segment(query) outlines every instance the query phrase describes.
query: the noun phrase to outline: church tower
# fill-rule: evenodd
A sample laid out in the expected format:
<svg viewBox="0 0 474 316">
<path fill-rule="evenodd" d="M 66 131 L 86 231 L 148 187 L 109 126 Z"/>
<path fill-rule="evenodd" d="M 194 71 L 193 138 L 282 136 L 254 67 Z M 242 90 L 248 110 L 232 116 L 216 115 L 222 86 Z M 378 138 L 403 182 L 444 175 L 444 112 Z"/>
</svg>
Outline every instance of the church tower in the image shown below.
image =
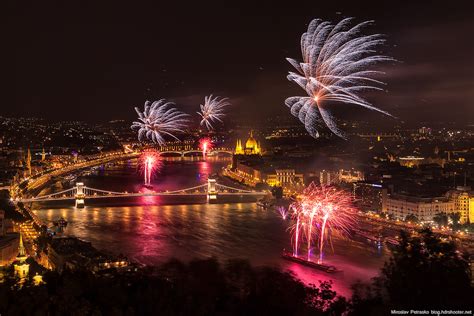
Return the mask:
<svg viewBox="0 0 474 316">
<path fill-rule="evenodd" d="M 241 140 L 237 140 L 235 151 L 234 153 L 237 155 L 245 154 L 244 153 L 244 149 L 243 151 Z"/>
<path fill-rule="evenodd" d="M 44 162 L 46 157 L 46 154 L 44 148 L 43 146 L 41 156 L 41 161 Z"/>
<path fill-rule="evenodd" d="M 19 248 L 19 252 L 14 263 L 14 271 L 15 275 L 22 279 L 27 277 L 29 272 L 29 264 L 25 262 L 28 257 L 27 257 L 24 245 L 23 244 L 22 235 L 20 234 Z"/>
<path fill-rule="evenodd" d="M 32 172 L 31 165 L 31 153 L 29 148 L 28 148 L 26 160 L 26 167 L 28 171 L 28 175 L 31 176 Z"/>
</svg>

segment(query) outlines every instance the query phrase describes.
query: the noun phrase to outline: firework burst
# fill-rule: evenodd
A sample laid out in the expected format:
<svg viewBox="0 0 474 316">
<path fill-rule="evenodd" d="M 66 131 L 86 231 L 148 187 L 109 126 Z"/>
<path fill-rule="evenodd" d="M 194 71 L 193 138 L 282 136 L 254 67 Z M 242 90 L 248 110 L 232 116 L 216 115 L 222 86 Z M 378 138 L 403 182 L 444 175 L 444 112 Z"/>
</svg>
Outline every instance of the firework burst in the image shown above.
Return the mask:
<svg viewBox="0 0 474 316">
<path fill-rule="evenodd" d="M 146 149 L 141 155 L 139 159 L 139 167 L 143 173 L 144 179 L 144 185 L 151 185 L 151 178 L 158 173 L 162 166 L 162 161 L 160 152 L 153 149 Z"/>
<path fill-rule="evenodd" d="M 172 107 L 171 106 L 175 103 L 165 101 L 164 99 L 151 103 L 150 101 L 146 101 L 144 105 L 144 110 L 142 113 L 139 108 L 135 107 L 135 109 L 139 117 L 137 121 L 133 122 L 131 129 L 138 129 L 138 138 L 141 142 L 145 137 L 162 146 L 165 142 L 164 137 L 167 135 L 177 140 L 177 137 L 172 133 L 180 132 L 185 128 L 188 121 L 187 118 L 187 114 L 185 114 Z"/>
<path fill-rule="evenodd" d="M 315 240 L 319 240 L 319 261 L 322 262 L 323 254 L 323 248 L 331 233 L 339 233 L 346 236 L 355 224 L 355 210 L 352 206 L 352 200 L 351 195 L 342 190 L 327 186 L 319 186 L 311 183 L 304 191 L 299 200 L 290 206 L 290 214 L 295 223 L 289 228 L 292 232 L 293 255 L 298 256 L 300 247 L 305 243 L 307 248 L 307 259 L 310 260 L 312 248 L 315 243 Z"/>
<path fill-rule="evenodd" d="M 212 130 L 213 128 L 212 124 L 216 121 L 222 122 L 222 118 L 225 116 L 224 112 L 224 108 L 229 105 L 228 98 L 221 98 L 220 100 L 218 96 L 214 97 L 211 95 L 205 97 L 204 104 L 201 104 L 200 107 L 201 111 L 196 113 L 201 116 L 200 126 L 205 125 L 208 130 Z"/>
<path fill-rule="evenodd" d="M 288 210 L 287 208 L 283 206 L 279 206 L 278 208 L 277 206 L 277 210 L 283 220 L 286 220 L 288 214 Z"/>
<path fill-rule="evenodd" d="M 205 158 L 207 154 L 212 148 L 212 140 L 209 138 L 206 137 L 201 139 L 200 138 L 199 145 L 200 150 L 202 150 L 203 157 Z"/>
<path fill-rule="evenodd" d="M 310 135 L 315 138 L 319 137 L 318 129 L 325 126 L 332 132 L 340 137 L 345 138 L 344 134 L 338 127 L 328 107 L 332 103 L 338 102 L 358 105 L 391 116 L 390 114 L 372 105 L 358 94 L 366 90 L 382 90 L 384 83 L 373 78 L 383 72 L 368 69 L 376 63 L 395 60 L 389 57 L 378 54 L 376 49 L 386 41 L 382 34 L 361 35 L 361 30 L 373 21 L 368 21 L 352 26 L 352 18 L 347 18 L 334 25 L 329 22 L 318 19 L 312 20 L 306 32 L 301 36 L 301 47 L 303 63 L 287 57 L 289 63 L 294 66 L 298 73 L 290 72 L 287 78 L 297 84 L 306 91 L 307 96 L 298 96 L 286 98 L 285 104 L 291 109 L 291 113 L 301 121 Z"/>
</svg>

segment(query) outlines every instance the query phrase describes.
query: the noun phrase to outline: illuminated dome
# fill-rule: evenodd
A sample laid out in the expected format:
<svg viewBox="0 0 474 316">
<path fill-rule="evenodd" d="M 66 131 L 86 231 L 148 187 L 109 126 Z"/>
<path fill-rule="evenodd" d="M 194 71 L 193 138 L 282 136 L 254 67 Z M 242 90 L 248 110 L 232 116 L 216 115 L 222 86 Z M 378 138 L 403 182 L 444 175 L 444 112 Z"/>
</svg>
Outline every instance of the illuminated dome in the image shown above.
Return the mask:
<svg viewBox="0 0 474 316">
<path fill-rule="evenodd" d="M 237 155 L 260 155 L 261 153 L 261 148 L 259 143 L 253 138 L 253 134 L 251 130 L 250 135 L 250 136 L 247 140 L 244 147 L 242 146 L 242 142 L 239 140 L 237 140 L 235 151 L 234 153 Z"/>
<path fill-rule="evenodd" d="M 257 141 L 253 138 L 253 134 L 254 133 L 250 132 L 250 136 L 247 140 L 245 146 L 245 148 L 249 149 L 253 149 L 258 147 Z"/>
</svg>

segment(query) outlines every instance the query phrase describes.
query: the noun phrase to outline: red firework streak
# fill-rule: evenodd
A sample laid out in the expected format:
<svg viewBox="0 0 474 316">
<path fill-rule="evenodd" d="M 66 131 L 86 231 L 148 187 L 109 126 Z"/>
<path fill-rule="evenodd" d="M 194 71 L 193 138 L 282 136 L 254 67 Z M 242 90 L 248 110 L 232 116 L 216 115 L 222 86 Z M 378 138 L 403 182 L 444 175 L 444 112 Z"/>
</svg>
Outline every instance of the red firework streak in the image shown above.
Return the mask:
<svg viewBox="0 0 474 316">
<path fill-rule="evenodd" d="M 160 169 L 162 165 L 161 156 L 160 152 L 153 149 L 146 149 L 140 157 L 140 165 L 144 175 L 144 185 L 151 185 L 151 179 L 156 172 Z"/>
<path fill-rule="evenodd" d="M 352 199 L 351 194 L 343 190 L 330 186 L 322 186 L 316 185 L 313 181 L 304 191 L 297 201 L 290 205 L 289 212 L 295 223 L 291 227 L 292 234 L 293 256 L 297 257 L 302 244 L 306 242 L 307 252 L 307 260 L 310 261 L 312 246 L 315 240 L 319 240 L 319 256 L 318 263 L 322 263 L 324 245 L 327 241 L 331 233 L 339 233 L 343 235 L 348 235 L 351 228 L 355 225 L 356 211 L 352 204 Z"/>
<path fill-rule="evenodd" d="M 212 143 L 211 139 L 206 137 L 207 138 L 204 138 L 200 139 L 199 143 L 199 147 L 201 151 L 202 149 L 203 158 L 205 158 L 207 154 L 212 148 Z"/>
</svg>

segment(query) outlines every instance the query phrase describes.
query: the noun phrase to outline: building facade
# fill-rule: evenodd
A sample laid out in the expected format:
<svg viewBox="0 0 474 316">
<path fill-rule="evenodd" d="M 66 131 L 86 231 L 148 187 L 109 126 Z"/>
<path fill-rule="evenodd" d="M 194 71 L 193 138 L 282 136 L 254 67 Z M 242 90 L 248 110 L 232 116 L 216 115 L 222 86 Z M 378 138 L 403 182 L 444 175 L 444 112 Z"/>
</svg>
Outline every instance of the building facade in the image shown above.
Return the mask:
<svg viewBox="0 0 474 316">
<path fill-rule="evenodd" d="M 296 191 L 303 187 L 304 187 L 304 178 L 303 174 L 299 174 L 293 169 L 276 169 L 275 172 L 267 175 L 265 181 L 268 185 L 273 186 L 281 186 L 283 189 Z"/>
<path fill-rule="evenodd" d="M 253 132 L 251 131 L 249 137 L 245 143 L 245 146 L 242 145 L 242 141 L 239 139 L 237 140 L 236 145 L 234 152 L 235 155 L 260 155 L 262 154 L 262 150 L 260 145 L 259 142 L 257 142 L 253 136 Z"/>
<path fill-rule="evenodd" d="M 342 182 L 347 183 L 352 183 L 362 181 L 364 181 L 364 172 L 353 169 L 344 170 L 346 169 L 341 169 L 337 171 L 323 170 L 320 173 L 320 185 L 330 185 L 337 184 Z"/>
<path fill-rule="evenodd" d="M 0 209 L 0 267 L 10 265 L 15 259 L 18 253 L 19 243 L 19 233 L 8 232 L 7 224 L 7 220 L 5 220 L 4 215 L 4 211 Z"/>
<path fill-rule="evenodd" d="M 470 187 L 457 187 L 457 189 L 449 191 L 447 195 L 448 195 L 450 199 L 454 201 L 455 208 L 455 212 L 460 212 L 460 224 L 469 223 L 474 223 L 474 191 L 472 191 Z"/>
<path fill-rule="evenodd" d="M 378 212 L 382 209 L 382 193 L 383 191 L 381 183 L 361 182 L 353 182 L 353 194 L 355 202 L 359 209 L 363 211 L 367 211 Z"/>
<path fill-rule="evenodd" d="M 409 196 L 394 194 L 387 194 L 384 191 L 382 202 L 382 211 L 387 213 L 397 219 L 401 220 L 405 220 L 408 215 L 415 215 L 419 221 L 433 221 L 433 218 L 439 213 L 451 213 L 455 212 L 455 204 L 453 200 L 447 197 L 441 197 L 429 198 Z"/>
<path fill-rule="evenodd" d="M 330 185 L 334 184 L 338 182 L 338 173 L 334 171 L 324 170 L 322 170 L 319 177 L 321 186 L 322 185 Z"/>
<path fill-rule="evenodd" d="M 358 170 L 352 169 L 344 170 L 346 169 L 340 169 L 338 174 L 340 182 L 351 183 L 357 182 L 365 180 L 363 172 Z"/>
</svg>

